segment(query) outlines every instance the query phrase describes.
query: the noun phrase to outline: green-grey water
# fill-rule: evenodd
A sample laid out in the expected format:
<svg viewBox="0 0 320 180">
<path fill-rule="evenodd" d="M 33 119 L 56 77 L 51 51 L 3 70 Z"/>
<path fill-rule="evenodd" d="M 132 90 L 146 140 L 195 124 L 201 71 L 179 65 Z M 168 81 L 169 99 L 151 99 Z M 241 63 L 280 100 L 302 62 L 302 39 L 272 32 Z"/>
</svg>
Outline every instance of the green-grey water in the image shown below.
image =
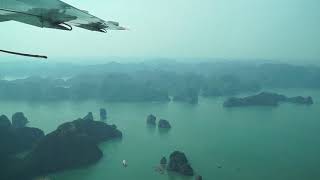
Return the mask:
<svg viewBox="0 0 320 180">
<path fill-rule="evenodd" d="M 104 143 L 99 146 L 104 151 L 104 157 L 95 165 L 80 169 L 53 174 L 51 178 L 55 180 L 100 180 L 111 179 L 116 180 L 141 179 L 164 180 L 182 180 L 193 179 L 173 174 L 167 174 L 162 175 L 154 171 L 153 167 L 158 165 L 162 156 L 168 156 L 173 150 L 180 150 L 185 152 L 195 171 L 202 175 L 204 179 L 235 180 L 271 180 L 300 180 L 304 179 L 313 180 L 320 180 L 320 142 L 319 138 L 320 126 L 320 91 L 302 90 L 279 90 L 275 91 L 289 96 L 294 95 L 312 95 L 316 104 L 309 106 L 282 103 L 279 107 L 251 107 L 227 109 L 223 108 L 222 104 L 225 98 L 201 98 L 198 105 L 192 105 L 181 103 L 110 103 L 93 101 L 79 102 L 56 102 L 36 103 L 5 101 L 0 102 L 1 113 L 9 115 L 17 111 L 22 111 L 31 121 L 30 126 L 41 128 L 47 133 L 55 129 L 59 124 L 84 116 L 87 112 L 92 111 L 97 119 L 99 108 L 104 107 L 108 110 L 108 122 L 116 124 L 124 135 L 123 139 Z M 146 116 L 152 113 L 158 117 L 169 120 L 173 127 L 169 132 L 161 132 L 156 128 L 146 127 Z M 125 158 L 130 166 L 123 168 L 121 162 Z M 218 169 L 218 165 L 223 167 Z"/>
</svg>

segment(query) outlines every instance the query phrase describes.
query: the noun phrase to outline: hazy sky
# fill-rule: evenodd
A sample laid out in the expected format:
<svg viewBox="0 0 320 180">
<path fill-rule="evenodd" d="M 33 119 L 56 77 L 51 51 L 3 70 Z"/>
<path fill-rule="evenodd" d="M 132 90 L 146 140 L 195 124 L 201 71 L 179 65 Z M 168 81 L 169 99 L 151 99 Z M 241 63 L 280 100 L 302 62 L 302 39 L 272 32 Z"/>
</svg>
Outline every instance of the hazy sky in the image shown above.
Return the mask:
<svg viewBox="0 0 320 180">
<path fill-rule="evenodd" d="M 64 1 L 81 9 L 87 10 L 92 14 L 106 20 L 118 21 L 124 26 L 129 27 L 131 31 L 121 32 L 113 31 L 107 34 L 92 32 L 76 28 L 71 32 L 39 28 L 15 22 L 0 23 L 0 49 L 7 49 L 46 54 L 52 57 L 64 56 L 68 57 L 72 56 L 79 57 L 85 56 L 106 57 L 112 56 L 127 57 L 164 57 L 168 58 L 185 57 L 229 58 L 236 59 L 292 59 L 311 60 L 320 59 L 320 0 L 156 0 L 66 0 Z"/>
</svg>

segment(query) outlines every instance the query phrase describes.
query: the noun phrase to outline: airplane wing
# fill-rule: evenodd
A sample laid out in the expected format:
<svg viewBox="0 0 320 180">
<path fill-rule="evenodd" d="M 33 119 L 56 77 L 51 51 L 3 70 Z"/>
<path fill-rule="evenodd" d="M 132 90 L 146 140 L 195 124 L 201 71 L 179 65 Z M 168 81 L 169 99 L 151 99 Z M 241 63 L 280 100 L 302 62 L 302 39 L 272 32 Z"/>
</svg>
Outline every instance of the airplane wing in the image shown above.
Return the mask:
<svg viewBox="0 0 320 180">
<path fill-rule="evenodd" d="M 126 28 L 120 26 L 119 23 L 112 21 L 105 21 L 88 13 L 87 11 L 81 10 L 59 0 L 0 0 L 0 22 L 9 21 L 13 20 L 19 22 L 35 26 L 45 28 L 50 28 L 64 30 L 72 30 L 72 26 L 79 27 L 88 30 L 102 32 L 106 32 L 109 30 L 126 30 Z"/>
</svg>

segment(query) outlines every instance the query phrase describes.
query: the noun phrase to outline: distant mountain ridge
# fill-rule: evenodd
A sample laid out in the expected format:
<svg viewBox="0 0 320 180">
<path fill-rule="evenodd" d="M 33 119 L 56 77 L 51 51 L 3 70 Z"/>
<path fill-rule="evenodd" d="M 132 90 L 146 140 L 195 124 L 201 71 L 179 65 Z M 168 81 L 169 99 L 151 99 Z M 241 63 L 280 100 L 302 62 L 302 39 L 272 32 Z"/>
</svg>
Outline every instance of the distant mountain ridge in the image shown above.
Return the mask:
<svg viewBox="0 0 320 180">
<path fill-rule="evenodd" d="M 108 101 L 160 101 L 165 102 L 171 100 L 192 103 L 198 103 L 198 96 L 233 96 L 241 93 L 258 92 L 264 89 L 277 88 L 320 88 L 320 67 L 299 66 L 284 64 L 270 64 L 219 62 L 212 63 L 208 62 L 191 63 L 171 62 L 160 62 L 120 63 L 112 62 L 107 64 L 91 65 L 83 65 L 52 63 L 54 64 L 41 62 L 35 63 L 26 63 L 20 64 L 5 64 L 0 67 L 1 77 L 11 77 L 11 81 L 5 80 L 0 80 L 0 99 L 45 100 L 75 100 L 96 99 Z M 15 76 L 24 78 L 14 80 Z"/>
</svg>

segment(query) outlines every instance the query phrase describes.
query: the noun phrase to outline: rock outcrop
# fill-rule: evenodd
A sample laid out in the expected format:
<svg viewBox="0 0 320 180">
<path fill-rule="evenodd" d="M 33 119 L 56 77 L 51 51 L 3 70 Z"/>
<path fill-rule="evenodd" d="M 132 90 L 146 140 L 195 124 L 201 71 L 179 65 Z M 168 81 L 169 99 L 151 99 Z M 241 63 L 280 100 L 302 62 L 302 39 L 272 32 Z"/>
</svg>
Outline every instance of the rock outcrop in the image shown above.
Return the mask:
<svg viewBox="0 0 320 180">
<path fill-rule="evenodd" d="M 147 124 L 150 125 L 156 125 L 156 116 L 152 115 L 154 114 L 149 114 L 151 115 L 148 115 L 147 120 Z"/>
<path fill-rule="evenodd" d="M 87 120 L 92 121 L 94 120 L 92 112 L 88 112 L 88 113 L 84 118 L 83 116 L 83 120 Z"/>
<path fill-rule="evenodd" d="M 190 165 L 184 153 L 183 153 L 179 151 L 174 151 L 170 156 L 169 163 L 167 168 L 169 171 L 173 171 L 181 174 L 187 176 L 193 176 L 194 174 L 193 168 Z"/>
<path fill-rule="evenodd" d="M 104 121 L 107 120 L 107 113 L 106 109 L 102 108 L 100 110 L 100 120 Z"/>
<path fill-rule="evenodd" d="M 23 115 L 25 114 L 21 112 L 16 112 L 18 113 L 13 114 L 12 119 L 12 126 L 16 128 L 20 128 L 25 127 L 28 122 L 29 122 L 27 118 Z"/>
<path fill-rule="evenodd" d="M 167 165 L 167 161 L 166 157 L 162 157 L 160 161 L 160 165 L 166 166 Z"/>
<path fill-rule="evenodd" d="M 11 123 L 7 116 L 3 115 L 1 115 L 0 118 L 0 131 L 3 130 L 8 129 L 11 125 Z"/>
<path fill-rule="evenodd" d="M 170 129 L 171 127 L 170 123 L 169 122 L 169 121 L 162 119 L 160 119 L 158 123 L 158 127 L 161 128 L 166 129 Z"/>
<path fill-rule="evenodd" d="M 226 100 L 223 105 L 225 107 L 232 107 L 251 106 L 276 106 L 281 102 L 287 102 L 299 104 L 305 104 L 309 105 L 314 103 L 311 97 L 307 97 L 305 98 L 300 96 L 294 97 L 289 98 L 283 95 L 278 94 L 274 93 L 262 92 L 262 93 L 255 95 L 242 98 L 240 98 L 232 97 Z"/>
</svg>

